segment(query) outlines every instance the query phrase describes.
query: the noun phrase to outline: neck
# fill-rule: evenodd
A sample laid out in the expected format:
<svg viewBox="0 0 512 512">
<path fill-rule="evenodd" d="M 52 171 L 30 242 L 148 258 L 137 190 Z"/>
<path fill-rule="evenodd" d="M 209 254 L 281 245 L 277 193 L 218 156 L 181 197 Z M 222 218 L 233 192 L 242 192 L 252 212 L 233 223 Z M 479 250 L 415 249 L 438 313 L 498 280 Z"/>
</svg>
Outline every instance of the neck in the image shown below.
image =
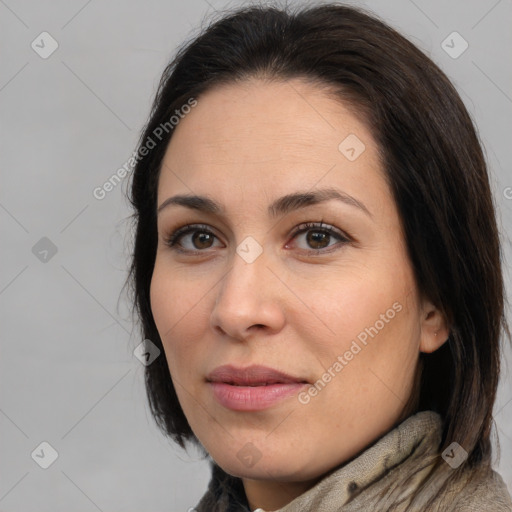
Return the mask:
<svg viewBox="0 0 512 512">
<path fill-rule="evenodd" d="M 261 508 L 268 512 L 277 510 L 283 507 L 314 486 L 322 477 L 304 482 L 288 482 L 266 481 L 247 479 L 242 479 L 245 492 L 250 509 L 253 510 Z"/>
</svg>

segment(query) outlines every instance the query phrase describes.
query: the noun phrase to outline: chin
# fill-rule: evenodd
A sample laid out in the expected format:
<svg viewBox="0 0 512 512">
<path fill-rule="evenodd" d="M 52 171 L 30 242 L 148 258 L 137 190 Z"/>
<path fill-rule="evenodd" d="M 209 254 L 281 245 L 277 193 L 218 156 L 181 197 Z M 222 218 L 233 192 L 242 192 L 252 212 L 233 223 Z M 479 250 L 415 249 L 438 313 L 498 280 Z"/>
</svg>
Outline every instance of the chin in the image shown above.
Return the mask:
<svg viewBox="0 0 512 512">
<path fill-rule="evenodd" d="M 246 479 L 259 480 L 269 480 L 285 482 L 301 482 L 314 479 L 328 470 L 313 465 L 314 457 L 310 464 L 304 462 L 304 457 L 297 461 L 296 456 L 287 458 L 286 457 L 278 459 L 274 457 L 266 458 L 262 455 L 258 460 L 254 459 L 251 461 L 248 456 L 244 459 L 245 452 L 242 451 L 241 461 L 238 457 L 227 457 L 214 458 L 215 462 L 227 473 L 235 477 Z"/>
</svg>

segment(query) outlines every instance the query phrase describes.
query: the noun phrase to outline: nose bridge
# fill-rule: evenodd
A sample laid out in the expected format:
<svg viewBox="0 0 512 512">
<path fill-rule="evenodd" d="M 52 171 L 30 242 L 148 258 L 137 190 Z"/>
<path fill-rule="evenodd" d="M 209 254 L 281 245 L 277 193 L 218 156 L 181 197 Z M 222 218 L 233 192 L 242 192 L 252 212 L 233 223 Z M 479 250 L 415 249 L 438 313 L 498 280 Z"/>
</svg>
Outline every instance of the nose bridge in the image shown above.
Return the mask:
<svg viewBox="0 0 512 512">
<path fill-rule="evenodd" d="M 267 258 L 261 253 L 257 256 L 242 242 L 237 248 L 237 252 L 233 255 L 229 269 L 222 280 L 216 300 L 216 304 L 223 302 L 230 302 L 233 298 L 240 307 L 244 307 L 248 304 L 261 300 L 260 295 L 267 280 L 268 274 L 272 275 L 267 268 Z"/>
<path fill-rule="evenodd" d="M 280 303 L 277 289 L 272 284 L 273 274 L 267 267 L 269 258 L 264 254 L 262 246 L 254 244 L 255 240 L 246 239 L 238 245 L 236 252 L 232 258 L 230 268 L 223 278 L 217 291 L 215 303 L 211 316 L 212 327 L 220 328 L 227 334 L 234 337 L 241 338 L 247 335 L 247 331 L 250 327 L 255 325 L 268 327 L 273 330 L 279 328 L 283 320 L 283 313 L 280 308 Z"/>
</svg>

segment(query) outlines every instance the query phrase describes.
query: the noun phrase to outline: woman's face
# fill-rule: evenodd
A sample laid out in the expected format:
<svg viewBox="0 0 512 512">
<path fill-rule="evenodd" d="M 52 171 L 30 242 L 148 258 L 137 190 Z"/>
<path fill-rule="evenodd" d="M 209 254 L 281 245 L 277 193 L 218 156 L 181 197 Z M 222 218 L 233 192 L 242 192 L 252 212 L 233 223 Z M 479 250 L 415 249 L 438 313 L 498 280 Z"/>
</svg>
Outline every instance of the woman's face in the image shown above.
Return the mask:
<svg viewBox="0 0 512 512">
<path fill-rule="evenodd" d="M 151 286 L 151 305 L 179 401 L 195 435 L 217 463 L 227 472 L 245 479 L 302 482 L 312 480 L 350 458 L 391 428 L 400 418 L 411 392 L 419 351 L 432 346 L 432 333 L 428 330 L 433 314 L 429 305 L 419 300 L 396 208 L 379 161 L 376 144 L 363 121 L 312 84 L 297 80 L 270 83 L 255 80 L 217 88 L 198 98 L 197 106 L 178 123 L 165 156 L 158 187 L 158 214 L 158 246 Z M 191 227 L 168 245 L 165 240 L 185 225 Z"/>
</svg>

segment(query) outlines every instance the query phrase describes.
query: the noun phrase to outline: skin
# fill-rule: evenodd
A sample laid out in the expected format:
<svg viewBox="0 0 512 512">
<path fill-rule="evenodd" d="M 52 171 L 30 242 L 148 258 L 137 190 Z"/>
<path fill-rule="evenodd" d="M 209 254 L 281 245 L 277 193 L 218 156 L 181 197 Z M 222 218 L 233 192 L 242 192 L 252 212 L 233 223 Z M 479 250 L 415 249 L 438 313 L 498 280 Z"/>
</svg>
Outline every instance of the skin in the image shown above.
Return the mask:
<svg viewBox="0 0 512 512">
<path fill-rule="evenodd" d="M 449 337 L 443 315 L 418 292 L 407 253 L 397 209 L 385 180 L 375 141 L 363 120 L 317 85 L 298 79 L 276 82 L 255 79 L 216 88 L 199 97 L 197 106 L 179 122 L 167 149 L 158 186 L 157 206 L 175 194 L 203 194 L 223 205 L 224 213 L 206 213 L 179 205 L 170 205 L 158 212 L 158 246 L 151 286 L 151 306 L 180 403 L 192 430 L 214 460 L 227 472 L 242 479 L 250 507 L 274 510 L 292 501 L 334 468 L 354 457 L 405 418 L 405 404 L 411 394 L 419 352 L 433 352 Z M 262 411 L 234 411 L 221 406 L 215 399 L 205 376 L 223 363 L 243 367 L 259 363 L 315 383 L 330 368 L 334 377 L 306 404 L 293 395 Z M 294 210 L 275 218 L 268 216 L 267 205 L 281 196 L 333 187 L 355 198 L 369 211 L 334 199 Z M 401 308 L 353 358 L 338 372 L 331 369 L 361 332 L 372 326 L 397 302 Z M 214 236 L 186 234 L 180 240 L 182 253 L 166 244 L 166 237 L 179 227 L 195 223 L 206 224 Z M 337 146 L 350 134 L 355 134 L 366 147 L 356 160 L 350 162 Z M 250 264 L 236 252 L 236 247 L 249 235 L 259 243 L 263 252 Z M 295 236 L 293 229 L 306 222 L 322 223 L 349 237 L 347 242 L 316 227 Z M 250 466 L 236 454 L 248 443 L 257 462 Z"/>
</svg>

